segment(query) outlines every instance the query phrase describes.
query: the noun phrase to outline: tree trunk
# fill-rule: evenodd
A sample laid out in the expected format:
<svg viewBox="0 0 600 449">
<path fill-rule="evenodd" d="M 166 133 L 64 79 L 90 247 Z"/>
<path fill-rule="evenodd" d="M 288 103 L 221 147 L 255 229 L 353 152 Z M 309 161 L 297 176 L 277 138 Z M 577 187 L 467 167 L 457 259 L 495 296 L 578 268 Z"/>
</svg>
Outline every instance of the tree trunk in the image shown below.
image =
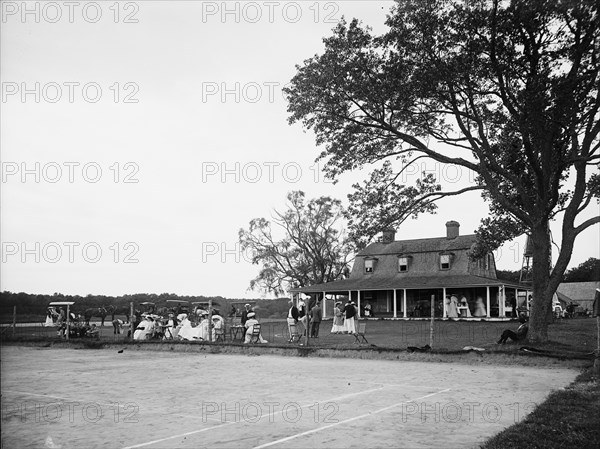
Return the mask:
<svg viewBox="0 0 600 449">
<path fill-rule="evenodd" d="M 532 229 L 531 236 L 533 247 L 533 265 L 532 269 L 533 291 L 533 305 L 530 314 L 528 338 L 531 342 L 546 342 L 548 339 L 548 325 L 552 318 L 552 300 L 553 292 L 549 292 L 548 288 L 551 265 L 551 244 L 548 221 L 545 221 L 538 226 Z"/>
</svg>

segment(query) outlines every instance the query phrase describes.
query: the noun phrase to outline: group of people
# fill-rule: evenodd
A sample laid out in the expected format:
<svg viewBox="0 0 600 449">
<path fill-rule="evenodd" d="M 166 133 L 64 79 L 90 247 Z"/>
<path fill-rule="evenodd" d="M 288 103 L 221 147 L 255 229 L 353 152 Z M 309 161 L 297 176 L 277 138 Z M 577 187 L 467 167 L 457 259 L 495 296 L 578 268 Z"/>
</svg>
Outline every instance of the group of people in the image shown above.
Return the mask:
<svg viewBox="0 0 600 449">
<path fill-rule="evenodd" d="M 166 319 L 161 316 L 150 313 L 145 313 L 141 315 L 141 321 L 137 324 L 134 317 L 135 328 L 133 340 L 147 340 L 151 339 L 170 340 L 176 339 L 185 340 L 209 340 L 209 332 L 212 332 L 212 339 L 214 341 L 219 330 L 224 329 L 224 319 L 219 315 L 218 311 L 213 311 L 210 325 L 209 322 L 209 312 L 204 310 L 199 310 L 195 316 L 182 313 L 175 315 L 175 312 L 170 312 Z M 120 333 L 120 327 L 124 324 L 119 320 L 115 320 L 113 323 L 115 335 Z"/>
<path fill-rule="evenodd" d="M 459 302 L 457 295 L 451 294 L 453 295 L 446 295 L 445 299 L 447 315 L 448 318 L 457 318 L 463 316 L 468 318 L 475 317 L 484 317 L 488 315 L 482 297 L 477 297 L 473 313 L 471 313 L 471 309 L 468 301 L 465 295 L 462 295 Z"/>
<path fill-rule="evenodd" d="M 82 321 L 71 321 L 68 328 L 69 338 L 82 338 L 86 337 L 93 338 L 99 338 L 100 334 L 100 330 L 95 323 L 90 325 Z M 64 338 L 66 338 L 67 334 L 67 324 L 66 319 L 59 324 L 57 324 L 57 336 Z"/>
<path fill-rule="evenodd" d="M 293 337 L 292 326 L 301 326 L 298 330 L 298 335 L 306 335 L 307 327 L 310 338 L 319 338 L 319 332 L 323 317 L 322 307 L 320 299 L 316 300 L 313 306 L 307 312 L 307 306 L 304 300 L 300 299 L 297 306 L 290 299 L 287 319 L 290 336 L 290 341 Z M 342 301 L 337 301 L 334 306 L 334 312 L 333 323 L 331 333 L 338 334 L 354 334 L 356 331 L 356 322 L 358 319 L 357 307 L 354 301 L 348 301 L 344 306 Z"/>
<path fill-rule="evenodd" d="M 349 334 L 354 334 L 356 331 L 356 322 L 358 318 L 355 301 L 348 301 L 344 306 L 342 301 L 337 301 L 334 306 L 334 312 L 333 323 L 331 333 L 338 334 L 342 333 Z"/>
<path fill-rule="evenodd" d="M 308 333 L 311 338 L 319 338 L 319 331 L 323 316 L 321 305 L 321 300 L 317 300 L 312 308 L 307 311 L 307 306 L 304 300 L 299 299 L 297 307 L 291 299 L 289 302 L 289 307 L 287 319 L 290 338 L 291 340 L 293 335 L 292 326 L 298 326 L 299 324 L 303 327 L 298 332 L 305 336 L 308 328 Z"/>
</svg>

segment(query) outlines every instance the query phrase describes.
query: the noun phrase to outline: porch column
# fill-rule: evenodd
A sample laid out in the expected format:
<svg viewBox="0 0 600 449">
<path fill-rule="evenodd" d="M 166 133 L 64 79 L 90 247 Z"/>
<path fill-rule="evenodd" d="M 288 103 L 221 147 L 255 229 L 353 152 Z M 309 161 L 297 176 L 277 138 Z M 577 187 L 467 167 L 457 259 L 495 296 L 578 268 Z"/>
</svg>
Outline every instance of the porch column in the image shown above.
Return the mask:
<svg viewBox="0 0 600 449">
<path fill-rule="evenodd" d="M 499 289 L 499 317 L 505 317 L 505 286 L 501 285 Z"/>
<path fill-rule="evenodd" d="M 67 304 L 66 315 L 66 340 L 69 340 L 70 328 L 70 306 L 71 305 Z M 132 338 L 133 340 L 133 336 L 132 334 Z"/>
<path fill-rule="evenodd" d="M 407 290 L 405 289 L 403 289 L 403 317 L 406 318 L 407 318 Z"/>
<path fill-rule="evenodd" d="M 358 289 L 357 307 L 357 315 L 359 319 L 361 317 L 360 313 L 361 307 L 361 291 L 359 290 Z"/>
<path fill-rule="evenodd" d="M 397 293 L 395 288 L 394 287 L 393 294 L 393 318 L 397 318 L 397 306 L 396 302 L 397 298 Z"/>
<path fill-rule="evenodd" d="M 486 317 L 489 318 L 491 317 L 490 311 L 491 303 L 490 292 L 490 288 L 488 285 L 486 288 Z"/>
<path fill-rule="evenodd" d="M 447 312 L 446 295 L 446 289 L 447 288 L 443 287 L 443 318 L 446 318 L 447 316 Z"/>
<path fill-rule="evenodd" d="M 323 292 L 323 304 L 322 313 L 324 319 L 326 316 L 326 292 Z"/>
</svg>

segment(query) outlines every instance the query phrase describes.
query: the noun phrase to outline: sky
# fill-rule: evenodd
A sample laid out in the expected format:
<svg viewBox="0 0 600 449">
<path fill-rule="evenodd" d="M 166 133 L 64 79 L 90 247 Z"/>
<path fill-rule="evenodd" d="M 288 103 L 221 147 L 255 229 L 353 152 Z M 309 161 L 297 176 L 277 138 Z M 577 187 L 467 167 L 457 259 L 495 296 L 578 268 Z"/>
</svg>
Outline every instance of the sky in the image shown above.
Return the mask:
<svg viewBox="0 0 600 449">
<path fill-rule="evenodd" d="M 239 249 L 238 231 L 256 217 L 271 218 L 274 210 L 284 210 L 288 191 L 303 190 L 309 198 L 328 195 L 345 201 L 352 184 L 366 178 L 367 171 L 347 173 L 334 185 L 323 177 L 313 133 L 289 124 L 282 89 L 296 73 L 295 65 L 324 50 L 322 40 L 342 17 L 357 17 L 379 34 L 385 31 L 384 20 L 393 2 L 367 1 L 233 2 L 170 1 L 102 2 L 1 2 L 0 56 L 2 97 L 0 105 L 0 158 L 2 165 L 0 236 L 2 243 L 1 290 L 42 294 L 109 295 L 144 293 L 260 298 L 265 294 L 247 289 L 259 270 Z M 488 211 L 478 192 L 440 201 L 437 214 L 406 221 L 397 231 L 397 240 L 444 236 L 446 221 L 457 220 L 462 234 L 472 234 Z M 473 177 L 464 170 L 426 162 L 406 171 L 405 182 L 415 181 L 423 170 L 436 173 L 446 184 L 469 185 Z M 598 226 L 583 232 L 576 243 L 570 267 L 600 253 Z M 525 237 L 519 238 L 496 251 L 497 268 L 515 270 L 521 267 Z M 560 225 L 552 226 L 554 240 L 560 242 Z M 598 215 L 597 204 L 585 216 Z"/>
</svg>

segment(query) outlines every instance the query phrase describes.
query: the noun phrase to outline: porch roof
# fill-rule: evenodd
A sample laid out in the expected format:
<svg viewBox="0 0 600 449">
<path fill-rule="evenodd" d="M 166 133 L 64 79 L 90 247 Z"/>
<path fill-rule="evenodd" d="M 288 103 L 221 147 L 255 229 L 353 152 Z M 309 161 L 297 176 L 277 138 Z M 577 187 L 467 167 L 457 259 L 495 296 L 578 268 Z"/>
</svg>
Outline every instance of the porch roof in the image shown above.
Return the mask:
<svg viewBox="0 0 600 449">
<path fill-rule="evenodd" d="M 494 279 L 466 274 L 468 275 L 436 276 L 384 277 L 367 277 L 356 279 L 347 279 L 300 288 L 290 290 L 295 293 L 344 292 L 351 290 L 373 290 L 410 289 L 450 288 L 469 287 L 495 287 L 503 285 L 512 288 L 526 289 L 527 286 L 517 283 L 498 279 Z"/>
</svg>

